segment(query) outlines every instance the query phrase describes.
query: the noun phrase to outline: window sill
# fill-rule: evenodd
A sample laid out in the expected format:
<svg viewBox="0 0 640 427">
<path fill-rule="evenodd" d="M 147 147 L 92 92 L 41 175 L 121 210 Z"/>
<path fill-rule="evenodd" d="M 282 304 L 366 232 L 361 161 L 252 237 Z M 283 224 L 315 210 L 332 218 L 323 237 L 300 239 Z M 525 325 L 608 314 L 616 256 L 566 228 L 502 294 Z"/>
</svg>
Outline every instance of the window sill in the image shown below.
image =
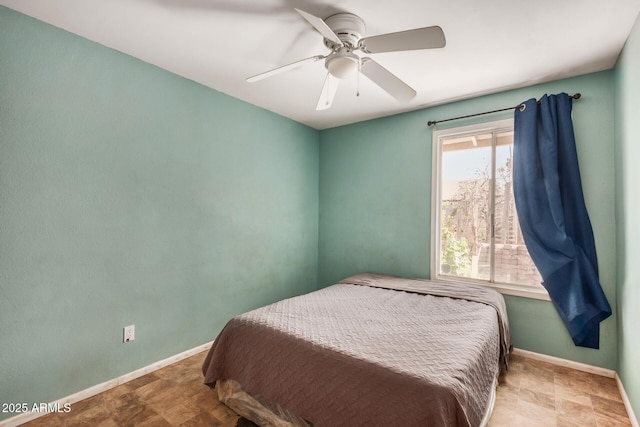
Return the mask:
<svg viewBox="0 0 640 427">
<path fill-rule="evenodd" d="M 521 287 L 514 285 L 502 283 L 493 283 L 449 276 L 438 276 L 435 280 L 446 282 L 459 283 L 461 282 L 490 288 L 496 290 L 502 294 L 547 301 L 551 301 L 547 291 L 543 288 L 540 289 Z"/>
</svg>

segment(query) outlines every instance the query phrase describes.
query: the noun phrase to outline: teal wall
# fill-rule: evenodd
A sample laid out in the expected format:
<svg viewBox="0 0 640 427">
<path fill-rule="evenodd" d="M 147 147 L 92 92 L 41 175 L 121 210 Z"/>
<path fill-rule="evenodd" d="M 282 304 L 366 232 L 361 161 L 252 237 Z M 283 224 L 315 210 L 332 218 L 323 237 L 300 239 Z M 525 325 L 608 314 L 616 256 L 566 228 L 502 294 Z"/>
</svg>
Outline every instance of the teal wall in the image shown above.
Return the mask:
<svg viewBox="0 0 640 427">
<path fill-rule="evenodd" d="M 319 285 L 326 286 L 348 275 L 364 271 L 416 277 L 429 277 L 430 261 L 431 132 L 426 123 L 430 120 L 459 116 L 514 105 L 533 97 L 538 98 L 545 93 L 581 92 L 584 98 L 574 103 L 574 123 L 586 202 L 593 225 L 599 261 L 601 282 L 615 314 L 603 323 L 601 329 L 601 350 L 594 350 L 575 347 L 554 308 L 550 302 L 505 295 L 516 347 L 613 369 L 617 360 L 617 348 L 615 310 L 616 255 L 614 211 L 615 197 L 613 140 L 614 128 L 614 100 L 613 71 L 608 71 L 473 99 L 322 131 L 320 135 L 320 208 Z M 485 120 L 496 120 L 510 117 L 512 112 L 454 122 L 453 126 L 463 126 Z"/>
<path fill-rule="evenodd" d="M 326 286 L 352 274 L 366 271 L 408 276 L 428 277 L 429 268 L 430 228 L 430 168 L 431 148 L 428 141 L 430 132 L 425 123 L 425 111 L 418 111 L 321 131 L 320 137 L 320 204 L 319 285 Z"/>
<path fill-rule="evenodd" d="M 638 18 L 616 66 L 616 195 L 617 249 L 618 261 L 617 286 L 619 314 L 618 318 L 619 342 L 618 371 L 636 415 L 640 417 L 640 244 L 640 192 L 638 186 L 640 182 L 640 108 L 638 103 L 640 99 L 640 18 Z"/>
<path fill-rule="evenodd" d="M 311 291 L 317 287 L 318 179 L 318 131 L 206 88 L 145 63 L 0 6 L 0 402 L 49 402 L 212 340 L 232 315 L 290 296 Z M 122 344 L 122 327 L 136 324 L 136 341 Z"/>
</svg>

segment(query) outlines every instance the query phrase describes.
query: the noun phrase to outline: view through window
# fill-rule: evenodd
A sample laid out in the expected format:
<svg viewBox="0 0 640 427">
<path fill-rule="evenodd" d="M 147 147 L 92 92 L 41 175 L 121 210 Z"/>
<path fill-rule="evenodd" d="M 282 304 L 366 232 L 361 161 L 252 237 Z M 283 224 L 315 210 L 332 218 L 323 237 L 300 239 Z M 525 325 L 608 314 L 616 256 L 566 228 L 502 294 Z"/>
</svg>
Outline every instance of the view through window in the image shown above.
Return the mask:
<svg viewBox="0 0 640 427">
<path fill-rule="evenodd" d="M 461 278 L 493 284 L 506 284 L 527 289 L 542 291 L 540 274 L 532 261 L 524 243 L 515 208 L 512 180 L 513 122 L 509 120 L 471 128 L 460 128 L 434 132 L 434 150 L 436 193 L 434 212 L 436 221 L 435 228 L 436 270 L 439 278 Z"/>
</svg>

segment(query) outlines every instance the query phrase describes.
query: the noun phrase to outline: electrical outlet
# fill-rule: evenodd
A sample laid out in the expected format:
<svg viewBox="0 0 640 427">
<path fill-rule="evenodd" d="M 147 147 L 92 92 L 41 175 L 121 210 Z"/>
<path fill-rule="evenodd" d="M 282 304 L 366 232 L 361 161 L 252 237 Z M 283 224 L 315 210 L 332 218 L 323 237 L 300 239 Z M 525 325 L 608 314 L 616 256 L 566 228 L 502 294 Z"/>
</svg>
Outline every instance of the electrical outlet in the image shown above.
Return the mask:
<svg viewBox="0 0 640 427">
<path fill-rule="evenodd" d="M 131 325 L 123 328 L 123 342 L 126 343 L 134 340 L 135 338 L 135 325 Z"/>
</svg>

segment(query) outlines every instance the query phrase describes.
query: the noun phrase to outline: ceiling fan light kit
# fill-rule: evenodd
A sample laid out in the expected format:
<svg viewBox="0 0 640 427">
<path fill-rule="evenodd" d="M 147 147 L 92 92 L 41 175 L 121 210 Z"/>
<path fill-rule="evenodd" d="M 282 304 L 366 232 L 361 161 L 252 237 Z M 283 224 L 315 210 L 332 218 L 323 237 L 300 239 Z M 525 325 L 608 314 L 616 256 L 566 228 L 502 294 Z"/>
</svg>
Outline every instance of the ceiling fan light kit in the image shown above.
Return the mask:
<svg viewBox="0 0 640 427">
<path fill-rule="evenodd" d="M 329 72 L 336 78 L 343 79 L 352 76 L 358 71 L 360 59 L 358 56 L 352 53 L 346 48 L 342 46 L 339 51 L 327 57 L 325 61 L 325 66 Z"/>
<path fill-rule="evenodd" d="M 323 59 L 328 72 L 316 109 L 322 110 L 330 107 L 336 92 L 339 81 L 352 76 L 359 71 L 373 82 L 399 101 L 406 102 L 416 96 L 415 90 L 385 68 L 369 57 L 362 58 L 352 52 L 357 50 L 370 54 L 387 52 L 441 48 L 447 44 L 442 29 L 437 26 L 427 27 L 363 38 L 366 27 L 365 23 L 359 16 L 349 13 L 340 13 L 332 15 L 324 20 L 300 9 L 294 9 L 324 37 L 324 45 L 332 51 L 327 56 L 317 55 L 247 78 L 247 82 L 253 82 Z"/>
</svg>

